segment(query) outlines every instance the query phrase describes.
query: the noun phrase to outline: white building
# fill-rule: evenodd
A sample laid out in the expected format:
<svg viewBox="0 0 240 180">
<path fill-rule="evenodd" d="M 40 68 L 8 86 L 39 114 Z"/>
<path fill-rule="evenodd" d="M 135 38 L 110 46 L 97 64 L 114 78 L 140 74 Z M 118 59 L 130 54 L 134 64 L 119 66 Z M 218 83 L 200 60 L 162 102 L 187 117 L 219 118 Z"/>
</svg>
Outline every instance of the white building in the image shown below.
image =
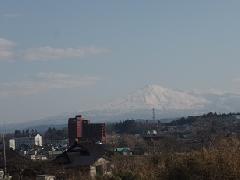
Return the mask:
<svg viewBox="0 0 240 180">
<path fill-rule="evenodd" d="M 9 147 L 14 150 L 16 149 L 15 144 L 15 139 L 10 139 L 9 142 Z"/>
<path fill-rule="evenodd" d="M 30 156 L 31 160 L 35 160 L 33 161 L 38 160 L 44 161 L 42 160 L 47 160 L 47 157 L 44 155 L 32 155 Z"/>
<path fill-rule="evenodd" d="M 11 139 L 9 141 L 9 147 L 13 149 L 14 150 L 19 148 L 23 145 L 25 145 L 31 147 L 35 145 L 38 146 L 42 146 L 42 136 L 39 134 L 35 135 L 37 136 L 31 137 L 22 137 Z"/>
<path fill-rule="evenodd" d="M 35 139 L 35 145 L 38 146 L 42 146 L 43 142 L 42 144 L 42 136 L 38 134 L 34 137 Z"/>
</svg>

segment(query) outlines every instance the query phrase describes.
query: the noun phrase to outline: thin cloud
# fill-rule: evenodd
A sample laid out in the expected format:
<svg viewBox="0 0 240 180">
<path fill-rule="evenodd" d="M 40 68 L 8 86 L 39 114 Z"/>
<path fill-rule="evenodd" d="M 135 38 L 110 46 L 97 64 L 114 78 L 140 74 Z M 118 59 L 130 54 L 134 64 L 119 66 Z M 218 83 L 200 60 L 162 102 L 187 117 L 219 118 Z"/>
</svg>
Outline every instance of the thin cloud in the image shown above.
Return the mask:
<svg viewBox="0 0 240 180">
<path fill-rule="evenodd" d="M 191 91 L 188 92 L 193 93 L 197 95 L 205 95 L 209 94 L 216 95 L 223 95 L 228 93 L 229 92 L 225 91 L 219 89 L 211 88 L 207 90 L 203 90 L 195 89 Z"/>
<path fill-rule="evenodd" d="M 232 84 L 233 86 L 239 95 L 240 85 L 240 78 L 239 77 L 235 77 L 237 78 L 232 79 Z"/>
<path fill-rule="evenodd" d="M 48 46 L 44 47 L 34 48 L 28 49 L 23 53 L 22 58 L 29 61 L 40 61 L 55 60 L 60 59 L 77 58 L 81 58 L 92 55 L 103 54 L 108 53 L 111 51 L 109 49 L 103 48 L 90 47 L 84 48 L 55 48 Z"/>
<path fill-rule="evenodd" d="M 0 60 L 3 59 L 8 59 L 14 56 L 13 48 L 14 48 L 16 44 L 13 42 L 9 40 L 2 38 L 0 38 Z"/>
<path fill-rule="evenodd" d="M 22 16 L 22 14 L 16 13 L 7 13 L 3 14 L 4 17 L 9 18 L 16 18 Z"/>
<path fill-rule="evenodd" d="M 84 87 L 91 86 L 97 83 L 97 82 L 101 79 L 95 76 L 85 76 L 73 75 L 60 73 L 56 73 L 50 72 L 52 73 L 40 73 L 38 74 L 34 77 L 30 79 L 16 82 L 0 83 L 0 97 L 19 96 L 24 96 L 42 93 L 53 89 L 67 89 Z"/>
<path fill-rule="evenodd" d="M 14 61 L 18 60 L 27 61 L 44 61 L 59 60 L 80 59 L 85 57 L 98 55 L 103 54 L 107 54 L 112 51 L 111 50 L 106 48 L 100 48 L 92 46 L 92 47 L 70 48 L 57 48 L 49 46 L 45 46 L 36 48 L 29 48 L 16 51 L 15 50 L 16 43 L 12 41 L 2 38 L 0 38 L 0 60 L 9 61 L 9 60 Z"/>
<path fill-rule="evenodd" d="M 240 84 L 240 78 L 238 77 L 239 78 L 234 78 L 232 81 L 233 83 Z"/>
</svg>

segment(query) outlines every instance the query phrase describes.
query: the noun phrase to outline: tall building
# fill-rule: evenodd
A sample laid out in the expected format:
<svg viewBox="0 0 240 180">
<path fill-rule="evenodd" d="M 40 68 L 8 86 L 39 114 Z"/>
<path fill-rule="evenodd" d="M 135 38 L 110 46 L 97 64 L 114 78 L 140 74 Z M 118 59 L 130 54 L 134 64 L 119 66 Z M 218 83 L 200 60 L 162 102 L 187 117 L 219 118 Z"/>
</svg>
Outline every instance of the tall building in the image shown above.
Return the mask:
<svg viewBox="0 0 240 180">
<path fill-rule="evenodd" d="M 68 131 L 69 145 L 71 145 L 75 143 L 76 142 L 89 142 L 98 143 L 96 142 L 105 143 L 106 141 L 106 133 L 105 128 L 106 130 L 105 123 L 90 123 L 90 121 L 85 119 L 80 115 L 78 115 L 74 118 L 69 118 L 68 123 Z"/>
</svg>

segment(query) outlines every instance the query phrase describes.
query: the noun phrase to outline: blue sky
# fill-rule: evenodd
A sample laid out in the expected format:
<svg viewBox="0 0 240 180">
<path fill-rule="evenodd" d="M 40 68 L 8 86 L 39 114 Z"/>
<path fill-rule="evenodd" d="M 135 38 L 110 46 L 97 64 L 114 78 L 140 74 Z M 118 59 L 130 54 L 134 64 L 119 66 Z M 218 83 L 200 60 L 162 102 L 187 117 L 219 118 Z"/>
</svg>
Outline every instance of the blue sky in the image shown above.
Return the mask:
<svg viewBox="0 0 240 180">
<path fill-rule="evenodd" d="M 109 1 L 45 0 L 38 1 L 28 0 L 9 0 L 0 2 L 0 118 L 6 121 L 25 121 L 37 119 L 66 112 L 81 111 L 126 95 L 130 92 L 149 84 L 157 84 L 175 89 L 207 91 L 211 89 L 227 92 L 239 92 L 240 84 L 239 58 L 240 52 L 240 22 L 239 1 L 210 1 L 206 0 L 200 1 L 191 0 L 151 1 L 143 1 L 139 0 L 131 1 Z"/>
</svg>

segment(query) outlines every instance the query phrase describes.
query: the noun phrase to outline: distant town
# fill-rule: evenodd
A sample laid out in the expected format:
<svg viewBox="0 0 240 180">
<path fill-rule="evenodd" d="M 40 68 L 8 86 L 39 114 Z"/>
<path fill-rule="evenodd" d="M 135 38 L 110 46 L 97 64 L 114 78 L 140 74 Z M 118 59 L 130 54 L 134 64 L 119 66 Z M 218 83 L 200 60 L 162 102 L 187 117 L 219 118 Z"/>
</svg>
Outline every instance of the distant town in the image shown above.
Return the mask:
<svg viewBox="0 0 240 180">
<path fill-rule="evenodd" d="M 67 120 L 68 126 L 61 129 L 50 127 L 43 133 L 39 133 L 37 129 L 33 129 L 17 130 L 13 133 L 5 134 L 3 141 L 6 142 L 6 159 L 1 156 L 0 167 L 14 179 L 42 179 L 46 178 L 53 179 L 78 179 L 75 177 L 81 177 L 81 179 L 113 179 L 118 177 L 123 179 L 125 173 L 129 173 L 128 168 L 135 163 L 139 161 L 152 161 L 153 159 L 162 155 L 168 157 L 170 152 L 172 155 L 180 154 L 183 156 L 191 152 L 206 151 L 219 146 L 222 140 L 237 140 L 240 134 L 240 113 L 219 114 L 211 112 L 200 116 L 192 116 L 179 118 L 168 123 L 163 123 L 155 117 L 151 120 L 125 120 L 114 123 L 93 123 L 89 120 L 85 119 L 82 115 L 78 115 L 71 117 Z M 138 177 L 138 173 L 130 175 Z M 3 145 L 2 147 L 2 156 L 3 154 Z"/>
</svg>

